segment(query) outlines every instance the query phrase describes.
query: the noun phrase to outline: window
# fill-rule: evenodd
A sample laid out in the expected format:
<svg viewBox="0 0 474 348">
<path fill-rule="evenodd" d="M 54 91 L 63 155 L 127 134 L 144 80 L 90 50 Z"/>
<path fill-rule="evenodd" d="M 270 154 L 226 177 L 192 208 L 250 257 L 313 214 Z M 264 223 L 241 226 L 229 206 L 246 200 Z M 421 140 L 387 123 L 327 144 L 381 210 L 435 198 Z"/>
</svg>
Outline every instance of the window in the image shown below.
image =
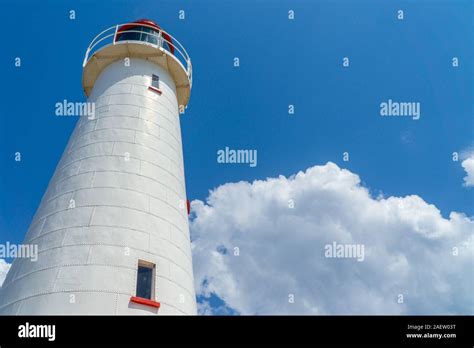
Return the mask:
<svg viewBox="0 0 474 348">
<path fill-rule="evenodd" d="M 158 89 L 159 89 L 159 76 L 153 74 L 152 77 L 152 87 L 154 87 Z"/>
<path fill-rule="evenodd" d="M 116 41 L 142 41 L 151 43 L 156 45 L 158 44 L 159 32 L 156 30 L 148 27 L 142 26 L 124 25 L 118 29 L 117 35 L 116 37 Z"/>
<path fill-rule="evenodd" d="M 159 33 L 155 30 L 151 28 L 145 27 L 139 27 L 141 28 L 140 30 L 142 31 L 140 40 L 143 41 L 151 43 L 157 45 L 158 43 L 158 37 Z"/>
<path fill-rule="evenodd" d="M 159 87 L 160 83 L 159 80 L 159 76 L 153 74 L 152 77 L 152 82 L 148 89 L 160 95 L 162 94 L 162 92 Z"/>
<path fill-rule="evenodd" d="M 149 262 L 139 260 L 138 264 L 137 279 L 136 297 L 152 300 L 154 300 L 155 274 L 155 265 Z"/>
</svg>

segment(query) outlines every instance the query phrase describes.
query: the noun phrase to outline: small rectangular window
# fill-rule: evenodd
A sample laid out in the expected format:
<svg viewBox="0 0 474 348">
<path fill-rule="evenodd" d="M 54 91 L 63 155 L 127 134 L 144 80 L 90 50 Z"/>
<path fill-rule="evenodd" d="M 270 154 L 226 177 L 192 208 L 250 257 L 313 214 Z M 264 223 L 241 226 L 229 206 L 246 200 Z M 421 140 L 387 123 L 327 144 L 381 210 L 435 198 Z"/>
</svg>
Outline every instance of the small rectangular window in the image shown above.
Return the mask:
<svg viewBox="0 0 474 348">
<path fill-rule="evenodd" d="M 137 277 L 137 281 L 136 296 L 142 298 L 154 300 L 155 272 L 155 265 L 149 262 L 139 260 L 138 265 Z"/>
<path fill-rule="evenodd" d="M 152 77 L 152 87 L 154 87 L 158 89 L 159 89 L 159 76 L 153 74 Z"/>
</svg>

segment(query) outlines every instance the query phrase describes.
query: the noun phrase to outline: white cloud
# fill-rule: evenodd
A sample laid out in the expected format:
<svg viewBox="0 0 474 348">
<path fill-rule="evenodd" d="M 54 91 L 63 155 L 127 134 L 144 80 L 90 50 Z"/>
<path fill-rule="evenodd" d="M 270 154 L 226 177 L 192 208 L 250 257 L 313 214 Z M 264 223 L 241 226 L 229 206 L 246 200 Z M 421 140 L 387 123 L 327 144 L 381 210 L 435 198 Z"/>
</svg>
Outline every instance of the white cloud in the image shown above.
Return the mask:
<svg viewBox="0 0 474 348">
<path fill-rule="evenodd" d="M 288 178 L 282 176 L 262 181 L 227 183 L 211 192 L 206 202 L 192 201 L 193 217 L 191 227 L 196 285 L 198 295 L 205 297 L 215 294 L 230 307 L 243 314 L 441 314 L 474 312 L 473 257 L 472 251 L 474 219 L 453 211 L 445 219 L 437 208 L 415 195 L 403 197 L 372 197 L 357 175 L 328 162 L 325 166 L 315 166 Z M 324 258 L 324 246 L 333 242 L 364 245 L 365 257 L 363 263 L 354 259 Z M 209 305 L 202 304 L 203 312 L 209 313 Z M 240 256 L 234 256 L 234 247 L 239 247 Z M 289 208 L 289 200 L 294 200 L 294 208 Z M 294 303 L 289 303 L 289 295 L 294 295 Z M 404 303 L 396 302 L 402 294 Z M 458 250 L 458 256 L 453 255 L 453 250 Z"/>
<path fill-rule="evenodd" d="M 473 186 L 474 186 L 474 155 L 470 156 L 464 160 L 463 160 L 461 164 L 467 174 L 464 178 L 464 186 L 468 187 Z"/>
<path fill-rule="evenodd" d="M 11 264 L 7 263 L 4 259 L 0 259 L 0 287 L 1 287 L 7 274 L 9 269 L 10 269 Z"/>
<path fill-rule="evenodd" d="M 198 311 L 200 315 L 214 315 L 213 310 L 209 302 L 210 301 L 205 301 L 201 302 L 198 302 Z"/>
</svg>

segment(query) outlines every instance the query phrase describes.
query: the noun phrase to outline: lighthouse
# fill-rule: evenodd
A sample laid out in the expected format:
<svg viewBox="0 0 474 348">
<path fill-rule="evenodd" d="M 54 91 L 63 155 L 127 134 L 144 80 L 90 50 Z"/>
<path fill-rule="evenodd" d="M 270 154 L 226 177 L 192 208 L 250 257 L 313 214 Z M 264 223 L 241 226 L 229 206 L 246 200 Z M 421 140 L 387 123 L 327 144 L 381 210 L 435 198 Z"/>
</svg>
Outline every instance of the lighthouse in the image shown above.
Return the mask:
<svg viewBox="0 0 474 348">
<path fill-rule="evenodd" d="M 28 230 L 23 244 L 38 246 L 37 260 L 16 258 L 0 291 L 0 314 L 42 315 L 57 314 L 154 315 L 197 314 L 188 221 L 189 205 L 186 195 L 183 156 L 179 116 L 187 106 L 192 85 L 192 67 L 190 58 L 182 45 L 153 21 L 142 19 L 134 22 L 116 25 L 99 33 L 88 47 L 84 58 L 82 84 L 93 114 L 80 117 Z"/>
</svg>

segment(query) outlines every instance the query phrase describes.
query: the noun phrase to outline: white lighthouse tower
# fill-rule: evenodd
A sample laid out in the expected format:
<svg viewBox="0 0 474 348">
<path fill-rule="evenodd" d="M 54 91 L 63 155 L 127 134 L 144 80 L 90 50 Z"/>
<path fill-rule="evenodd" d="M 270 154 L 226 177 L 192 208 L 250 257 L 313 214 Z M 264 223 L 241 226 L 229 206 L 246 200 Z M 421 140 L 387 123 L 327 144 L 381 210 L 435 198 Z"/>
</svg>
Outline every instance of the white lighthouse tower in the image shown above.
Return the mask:
<svg viewBox="0 0 474 348">
<path fill-rule="evenodd" d="M 95 114 L 80 118 L 58 165 L 29 229 L 23 244 L 38 244 L 38 255 L 36 263 L 29 259 L 15 259 L 0 292 L 0 314 L 196 314 L 196 305 L 188 222 L 188 215 L 179 114 L 188 104 L 192 82 L 191 61 L 183 46 L 151 20 L 140 20 L 135 22 L 117 25 L 102 32 L 93 40 L 86 52 L 83 67 L 83 87 L 89 102 L 95 104 Z"/>
</svg>

